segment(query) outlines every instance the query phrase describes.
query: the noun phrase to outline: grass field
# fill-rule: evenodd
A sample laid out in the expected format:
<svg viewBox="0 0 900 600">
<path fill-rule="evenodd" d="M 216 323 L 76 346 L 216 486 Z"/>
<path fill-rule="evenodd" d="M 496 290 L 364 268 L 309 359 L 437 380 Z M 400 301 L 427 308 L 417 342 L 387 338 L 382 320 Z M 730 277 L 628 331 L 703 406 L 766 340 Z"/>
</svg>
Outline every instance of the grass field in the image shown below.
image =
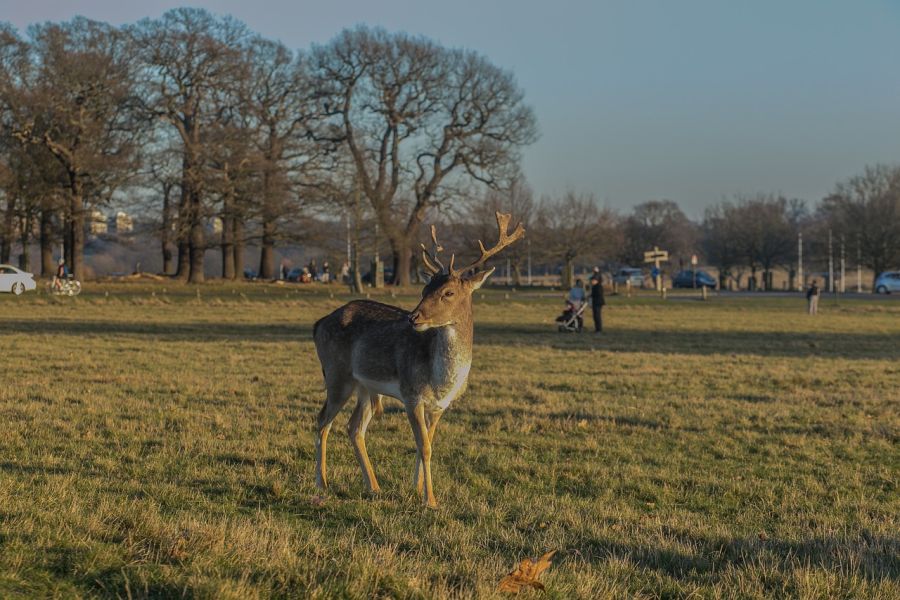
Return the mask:
<svg viewBox="0 0 900 600">
<path fill-rule="evenodd" d="M 560 305 L 557 297 L 489 290 L 476 299 L 476 348 L 469 390 L 446 414 L 437 432 L 433 462 L 439 510 L 424 510 L 411 487 L 414 445 L 407 421 L 395 402 L 370 428 L 368 447 L 384 493 L 368 499 L 344 428 L 350 409 L 338 417 L 329 452 L 331 494 L 320 502 L 314 484 L 314 419 L 324 396 L 311 336 L 312 322 L 348 299 L 341 287 L 327 291 L 259 285 L 187 287 L 113 284 L 93 287 L 77 299 L 0 295 L 0 423 L 0 597 L 403 597 L 498 597 L 497 583 L 521 558 L 559 550 L 544 579 L 547 593 L 525 592 L 523 598 L 713 597 L 898 598 L 900 590 L 900 301 L 823 301 L 818 318 L 807 317 L 801 298 L 713 298 L 705 303 L 689 298 L 610 298 L 605 336 L 558 334 L 551 323 Z M 416 299 L 409 295 L 385 299 L 411 308 Z"/>
</svg>

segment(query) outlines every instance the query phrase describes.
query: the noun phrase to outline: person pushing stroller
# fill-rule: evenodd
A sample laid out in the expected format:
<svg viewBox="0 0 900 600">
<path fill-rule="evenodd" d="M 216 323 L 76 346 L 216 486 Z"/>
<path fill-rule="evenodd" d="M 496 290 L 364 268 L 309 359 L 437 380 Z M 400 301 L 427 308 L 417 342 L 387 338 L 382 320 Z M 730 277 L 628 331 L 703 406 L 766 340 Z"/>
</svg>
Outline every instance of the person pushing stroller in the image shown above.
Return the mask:
<svg viewBox="0 0 900 600">
<path fill-rule="evenodd" d="M 586 304 L 586 296 L 582 279 L 577 279 L 574 286 L 570 290 L 566 298 L 566 307 L 564 312 L 556 320 L 561 323 L 560 329 L 564 330 L 581 332 L 583 328 L 583 315 Z"/>
</svg>

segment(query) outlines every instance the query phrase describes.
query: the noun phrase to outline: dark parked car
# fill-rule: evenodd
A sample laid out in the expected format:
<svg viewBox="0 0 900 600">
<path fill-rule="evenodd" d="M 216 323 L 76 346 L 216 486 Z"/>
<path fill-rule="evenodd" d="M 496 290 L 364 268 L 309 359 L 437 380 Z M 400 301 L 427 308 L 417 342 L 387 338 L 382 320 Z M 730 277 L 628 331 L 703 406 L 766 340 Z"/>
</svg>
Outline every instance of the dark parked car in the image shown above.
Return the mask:
<svg viewBox="0 0 900 600">
<path fill-rule="evenodd" d="M 389 267 L 384 267 L 384 282 L 387 284 L 392 283 L 394 274 L 393 268 Z M 372 285 L 373 281 L 373 274 L 370 270 L 369 272 L 364 274 L 361 279 L 363 283 L 368 285 Z"/>
<path fill-rule="evenodd" d="M 680 272 L 673 277 L 672 284 L 673 288 L 691 288 L 695 287 L 695 280 L 697 288 L 703 287 L 712 288 L 716 288 L 716 282 L 714 278 L 704 271 L 700 270 L 696 271 L 696 281 L 695 278 L 695 272 L 691 270 L 686 270 Z"/>
</svg>

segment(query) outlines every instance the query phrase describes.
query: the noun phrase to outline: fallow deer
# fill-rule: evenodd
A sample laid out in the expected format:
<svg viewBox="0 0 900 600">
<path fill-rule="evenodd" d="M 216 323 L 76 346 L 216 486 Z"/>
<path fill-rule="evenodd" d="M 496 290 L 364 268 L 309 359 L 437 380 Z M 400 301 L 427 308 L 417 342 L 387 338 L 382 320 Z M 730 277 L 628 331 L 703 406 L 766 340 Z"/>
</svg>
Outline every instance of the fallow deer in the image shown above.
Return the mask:
<svg viewBox="0 0 900 600">
<path fill-rule="evenodd" d="M 523 237 L 525 232 L 520 222 L 509 235 L 510 215 L 497 212 L 496 216 L 499 232 L 498 243 L 488 251 L 479 239 L 480 257 L 467 267 L 455 269 L 453 255 L 446 269 L 437 255 L 442 251 L 433 225 L 431 229 L 433 248 L 431 253 L 422 245 L 422 261 L 432 277 L 423 289 L 421 301 L 412 311 L 368 300 L 359 300 L 348 303 L 318 321 L 314 327 L 314 338 L 325 381 L 326 400 L 318 416 L 318 435 L 316 445 L 316 485 L 323 490 L 327 488 L 326 465 L 326 443 L 333 420 L 355 390 L 358 401 L 348 424 L 348 432 L 368 490 L 377 494 L 379 486 L 366 450 L 365 434 L 372 415 L 381 410 L 381 396 L 390 396 L 403 402 L 414 435 L 417 451 L 413 484 L 429 508 L 437 505 L 432 485 L 430 460 L 436 427 L 444 411 L 465 390 L 472 360 L 473 326 L 472 295 L 493 272 L 493 268 L 466 275 L 503 249 Z"/>
</svg>

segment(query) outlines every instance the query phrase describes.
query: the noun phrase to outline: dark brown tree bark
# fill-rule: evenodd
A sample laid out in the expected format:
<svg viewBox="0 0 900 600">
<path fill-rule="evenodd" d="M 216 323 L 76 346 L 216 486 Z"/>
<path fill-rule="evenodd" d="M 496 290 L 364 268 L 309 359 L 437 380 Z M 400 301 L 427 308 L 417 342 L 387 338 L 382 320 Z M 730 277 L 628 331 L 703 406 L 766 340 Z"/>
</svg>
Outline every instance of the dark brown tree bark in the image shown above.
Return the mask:
<svg viewBox="0 0 900 600">
<path fill-rule="evenodd" d="M 41 210 L 40 221 L 40 242 L 41 264 L 41 276 L 45 278 L 49 278 L 53 276 L 56 267 L 53 256 L 53 245 L 55 240 L 53 224 L 53 216 L 54 212 L 52 208 L 46 206 Z"/>
<path fill-rule="evenodd" d="M 77 277 L 85 278 L 84 267 L 85 218 L 85 212 L 83 190 L 83 186 L 76 180 L 72 185 L 70 202 L 71 206 L 72 250 L 71 272 Z"/>
<path fill-rule="evenodd" d="M 271 279 L 275 278 L 275 257 L 274 242 L 275 226 L 273 220 L 264 220 L 262 224 L 262 231 L 260 261 L 258 276 L 262 279 Z"/>
<path fill-rule="evenodd" d="M 15 219 L 15 208 L 16 200 L 15 195 L 7 195 L 5 211 L 3 217 L 4 220 L 3 225 L 4 235 L 0 241 L 0 262 L 5 263 L 10 263 Z"/>
<path fill-rule="evenodd" d="M 229 193 L 224 196 L 223 201 L 221 241 L 220 245 L 222 258 L 222 278 L 228 280 L 235 280 L 235 274 L 234 251 L 233 196 Z"/>
<path fill-rule="evenodd" d="M 275 279 L 275 242 L 276 226 L 275 222 L 277 217 L 274 210 L 276 202 L 272 170 L 266 167 L 263 177 L 263 203 L 261 219 L 262 232 L 261 241 L 260 261 L 258 275 L 262 279 Z"/>
<path fill-rule="evenodd" d="M 206 244 L 204 226 L 200 217 L 201 209 L 200 194 L 193 189 L 190 200 L 191 208 L 190 213 L 191 223 L 189 243 L 190 261 L 190 275 L 188 279 L 188 283 L 205 283 L 205 278 L 204 266 L 205 258 Z"/>
<path fill-rule="evenodd" d="M 191 245 L 190 238 L 192 217 L 191 210 L 191 161 L 186 150 L 182 159 L 182 172 L 180 192 L 178 223 L 178 260 L 175 278 L 185 282 L 189 279 L 191 268 Z"/>
<path fill-rule="evenodd" d="M 244 223 L 240 216 L 236 215 L 233 220 L 233 250 L 235 277 L 239 279 L 243 278 L 245 269 L 244 252 L 245 247 L 244 232 Z"/>
<path fill-rule="evenodd" d="M 187 236 L 183 236 L 178 240 L 177 251 L 177 266 L 174 278 L 183 281 L 187 281 L 190 273 L 190 245 Z"/>
<path fill-rule="evenodd" d="M 163 195 L 162 220 L 160 235 L 160 239 L 162 259 L 162 272 L 167 275 L 171 272 L 173 260 L 173 255 L 171 245 L 172 226 L 171 187 L 164 184 Z"/>
</svg>

